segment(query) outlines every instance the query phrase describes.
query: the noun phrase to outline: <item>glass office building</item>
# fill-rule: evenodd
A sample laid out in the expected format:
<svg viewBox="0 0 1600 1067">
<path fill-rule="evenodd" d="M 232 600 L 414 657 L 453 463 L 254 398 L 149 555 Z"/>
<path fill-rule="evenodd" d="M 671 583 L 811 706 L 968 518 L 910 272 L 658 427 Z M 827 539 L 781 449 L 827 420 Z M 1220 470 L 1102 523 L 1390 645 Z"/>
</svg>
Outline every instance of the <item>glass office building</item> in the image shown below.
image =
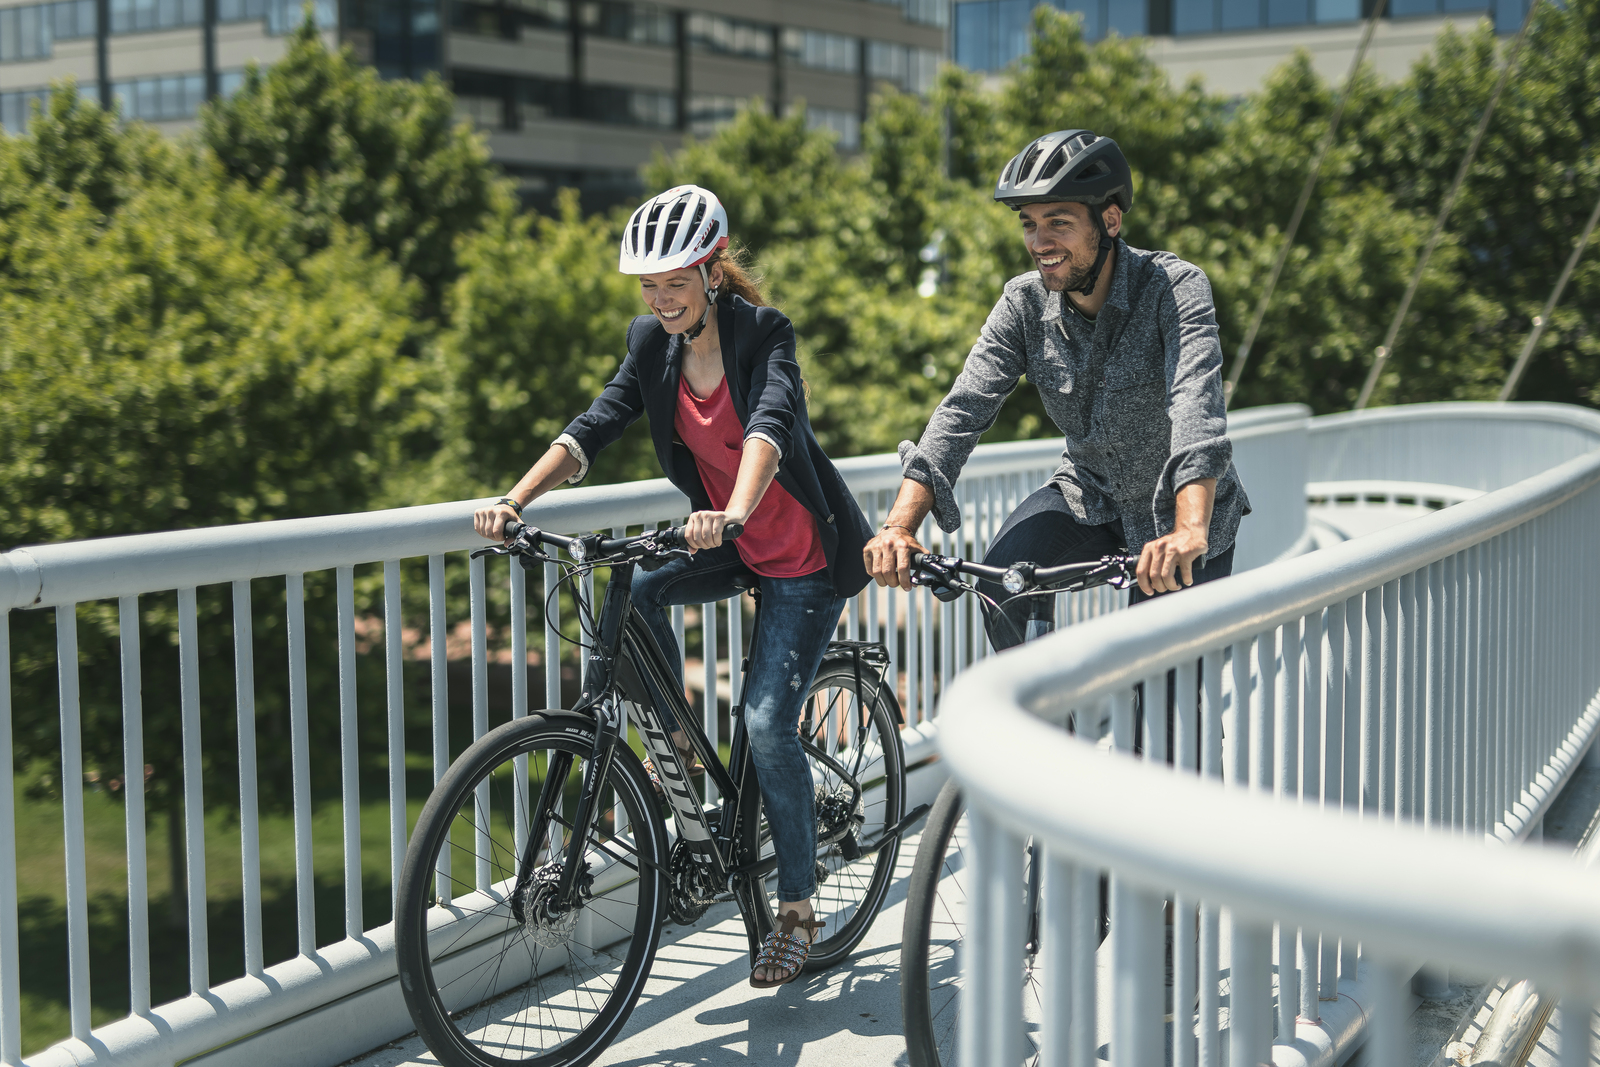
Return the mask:
<svg viewBox="0 0 1600 1067">
<path fill-rule="evenodd" d="M 1046 0 L 1050 7 L 1081 15 L 1087 38 L 1098 41 L 1112 31 L 1122 36 L 1184 36 L 1244 33 L 1274 29 L 1350 23 L 1370 15 L 1372 0 Z M 1038 0 L 957 0 L 952 17 L 953 57 L 959 65 L 976 71 L 998 72 L 1027 52 L 1029 25 Z M 1526 0 L 1388 0 L 1386 17 L 1394 21 L 1431 16 L 1489 14 L 1500 33 L 1515 33 L 1526 9 Z"/>
</svg>

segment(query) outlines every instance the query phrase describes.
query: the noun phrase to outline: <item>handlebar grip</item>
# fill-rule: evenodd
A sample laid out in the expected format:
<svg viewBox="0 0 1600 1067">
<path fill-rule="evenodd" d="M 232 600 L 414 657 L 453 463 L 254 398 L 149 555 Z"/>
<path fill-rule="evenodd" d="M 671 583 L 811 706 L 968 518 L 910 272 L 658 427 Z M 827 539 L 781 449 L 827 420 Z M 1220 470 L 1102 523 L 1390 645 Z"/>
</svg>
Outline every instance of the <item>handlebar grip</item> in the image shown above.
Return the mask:
<svg viewBox="0 0 1600 1067">
<path fill-rule="evenodd" d="M 725 525 L 722 534 L 724 540 L 735 540 L 741 535 L 744 529 L 743 524 L 735 523 L 730 523 Z"/>
<path fill-rule="evenodd" d="M 513 520 L 506 523 L 503 528 L 503 537 L 508 540 L 517 537 L 526 527 L 524 523 L 516 520 Z"/>
</svg>

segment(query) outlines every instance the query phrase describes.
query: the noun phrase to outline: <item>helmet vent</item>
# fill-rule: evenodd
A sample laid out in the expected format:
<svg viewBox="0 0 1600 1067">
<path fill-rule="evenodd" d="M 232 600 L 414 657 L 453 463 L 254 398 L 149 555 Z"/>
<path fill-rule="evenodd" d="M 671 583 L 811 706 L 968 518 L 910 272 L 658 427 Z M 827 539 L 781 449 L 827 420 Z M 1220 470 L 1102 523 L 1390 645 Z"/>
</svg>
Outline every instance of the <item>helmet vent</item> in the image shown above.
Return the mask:
<svg viewBox="0 0 1600 1067">
<path fill-rule="evenodd" d="M 1067 156 L 1065 146 L 1057 148 L 1048 158 L 1040 169 L 1039 175 L 1040 179 L 1047 179 L 1055 176 L 1067 162 Z"/>
<path fill-rule="evenodd" d="M 711 247 L 715 244 L 719 237 L 720 223 L 717 221 L 713 221 L 701 246 L 702 248 Z"/>
<path fill-rule="evenodd" d="M 1084 181 L 1110 173 L 1110 167 L 1102 160 L 1096 160 L 1078 171 L 1073 177 L 1073 181 Z"/>
<path fill-rule="evenodd" d="M 674 204 L 668 215 L 662 242 L 663 249 L 670 249 L 676 246 L 677 240 L 682 229 L 681 223 L 686 204 L 680 201 Z"/>
<path fill-rule="evenodd" d="M 1042 152 L 1036 141 L 1031 145 L 1019 164 L 1017 177 L 1018 181 L 1028 180 L 1032 178 L 1032 169 Z"/>
<path fill-rule="evenodd" d="M 697 230 L 705 216 L 706 210 L 706 205 L 704 201 L 697 199 L 694 212 L 689 223 L 689 230 L 691 234 Z"/>
<path fill-rule="evenodd" d="M 654 252 L 657 248 L 657 232 L 658 222 L 664 206 L 656 203 L 645 219 L 645 250 L 647 254 Z"/>
</svg>

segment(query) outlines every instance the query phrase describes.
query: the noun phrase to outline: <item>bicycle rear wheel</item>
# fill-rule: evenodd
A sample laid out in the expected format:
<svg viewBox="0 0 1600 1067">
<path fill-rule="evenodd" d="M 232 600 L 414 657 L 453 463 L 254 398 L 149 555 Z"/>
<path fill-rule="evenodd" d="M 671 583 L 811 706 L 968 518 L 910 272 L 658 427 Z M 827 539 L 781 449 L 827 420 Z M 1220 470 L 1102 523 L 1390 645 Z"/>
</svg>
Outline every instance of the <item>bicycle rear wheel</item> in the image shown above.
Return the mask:
<svg viewBox="0 0 1600 1067">
<path fill-rule="evenodd" d="M 967 828 L 964 799 L 953 779 L 942 787 L 925 824 L 909 885 L 902 937 L 902 1013 L 910 1067 L 952 1067 L 957 1064 L 961 1018 L 963 944 L 967 905 Z M 1026 957 L 1023 972 L 1022 1065 L 1037 1065 L 1040 1054 L 1041 988 L 1032 955 Z M 1031 861 L 1025 869 L 1029 878 L 1036 877 Z"/>
<path fill-rule="evenodd" d="M 828 923 L 812 947 L 805 969 L 808 973 L 828 968 L 846 957 L 864 937 L 882 905 L 892 879 L 899 848 L 898 837 L 873 854 L 861 854 L 858 846 L 874 843 L 905 814 L 905 763 L 895 697 L 870 670 L 859 677 L 863 692 L 857 692 L 857 675 L 849 660 L 825 661 L 813 682 L 799 724 L 815 788 L 818 833 L 816 895 L 811 899 L 816 913 Z M 746 803 L 743 825 L 759 839 L 746 845 L 747 854 L 772 854 L 759 791 L 752 789 Z M 777 903 L 777 874 L 772 874 L 759 894 L 756 921 L 763 934 L 774 928 Z M 852 791 L 842 771 L 861 785 L 861 793 L 852 806 Z"/>
<path fill-rule="evenodd" d="M 408 848 L 397 896 L 396 939 L 402 989 L 413 1020 L 430 1049 L 446 1067 L 583 1067 L 615 1038 L 633 1008 L 653 961 L 666 902 L 661 876 L 667 844 L 647 777 L 626 745 L 616 745 L 586 840 L 577 906 L 563 907 L 558 883 L 583 780 L 594 747 L 593 720 L 568 712 L 544 712 L 506 724 L 481 738 L 452 765 L 425 805 Z M 517 893 L 519 862 L 530 847 L 533 878 Z M 551 799 L 549 815 L 532 826 L 543 796 Z"/>
</svg>

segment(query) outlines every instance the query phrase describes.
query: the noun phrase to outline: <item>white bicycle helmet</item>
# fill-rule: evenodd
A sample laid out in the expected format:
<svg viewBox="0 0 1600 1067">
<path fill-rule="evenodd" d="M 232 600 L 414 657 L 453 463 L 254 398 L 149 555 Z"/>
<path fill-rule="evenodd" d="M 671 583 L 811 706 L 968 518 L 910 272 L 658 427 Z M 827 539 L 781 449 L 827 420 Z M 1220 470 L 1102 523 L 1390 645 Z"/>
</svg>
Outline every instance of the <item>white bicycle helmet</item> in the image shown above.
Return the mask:
<svg viewBox="0 0 1600 1067">
<path fill-rule="evenodd" d="M 718 289 L 711 285 L 706 263 L 718 250 L 728 245 L 728 221 L 726 212 L 717 197 L 708 190 L 694 185 L 682 185 L 668 190 L 647 201 L 632 214 L 625 228 L 621 243 L 619 269 L 620 273 L 638 275 L 659 273 L 689 267 L 698 267 L 707 299 L 707 305 L 699 323 L 683 334 L 688 341 L 696 339 L 704 329 L 718 298 Z"/>
<path fill-rule="evenodd" d="M 643 275 L 702 265 L 719 249 L 728 245 L 728 221 L 726 213 L 716 196 L 707 190 L 694 185 L 683 185 L 668 190 L 647 201 L 632 214 L 625 228 L 621 243 L 619 271 L 626 274 Z"/>
</svg>

